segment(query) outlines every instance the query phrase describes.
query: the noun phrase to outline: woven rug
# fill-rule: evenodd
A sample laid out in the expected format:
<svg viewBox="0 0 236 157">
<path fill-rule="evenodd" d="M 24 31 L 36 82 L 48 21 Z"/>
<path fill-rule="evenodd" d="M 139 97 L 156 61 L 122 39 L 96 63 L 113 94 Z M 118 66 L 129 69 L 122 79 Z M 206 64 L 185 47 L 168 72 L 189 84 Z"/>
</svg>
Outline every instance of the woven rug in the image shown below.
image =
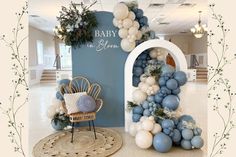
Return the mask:
<svg viewBox="0 0 236 157">
<path fill-rule="evenodd" d="M 95 140 L 93 131 L 88 131 L 87 128 L 81 128 L 79 129 L 75 129 L 74 134 L 74 141 L 75 142 L 71 143 L 71 135 L 70 131 L 66 131 L 58 132 L 48 136 L 41 140 L 34 146 L 33 153 L 33 157 L 105 157 L 110 155 L 114 153 L 120 149 L 122 145 L 122 137 L 115 131 L 111 129 L 103 128 L 96 128 L 96 131 L 97 139 Z"/>
</svg>

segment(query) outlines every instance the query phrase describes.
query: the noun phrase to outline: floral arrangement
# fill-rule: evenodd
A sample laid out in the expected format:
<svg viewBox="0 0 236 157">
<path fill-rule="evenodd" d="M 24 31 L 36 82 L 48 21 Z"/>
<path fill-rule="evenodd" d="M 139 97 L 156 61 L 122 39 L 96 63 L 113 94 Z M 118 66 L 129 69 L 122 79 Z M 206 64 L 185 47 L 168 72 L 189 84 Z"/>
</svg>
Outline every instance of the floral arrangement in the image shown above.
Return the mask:
<svg viewBox="0 0 236 157">
<path fill-rule="evenodd" d="M 55 27 L 55 33 L 57 37 L 64 41 L 66 45 L 71 46 L 79 46 L 88 42 L 92 42 L 93 40 L 93 35 L 92 33 L 93 29 L 97 27 L 98 23 L 95 16 L 93 12 L 89 10 L 91 6 L 92 6 L 97 2 L 92 3 L 90 6 L 86 6 L 82 3 L 79 5 L 81 9 L 81 11 L 77 9 L 77 5 L 75 3 L 71 2 L 71 4 L 69 8 L 62 6 L 62 10 L 60 12 L 60 16 L 56 18 L 60 23 L 59 25 Z"/>
</svg>

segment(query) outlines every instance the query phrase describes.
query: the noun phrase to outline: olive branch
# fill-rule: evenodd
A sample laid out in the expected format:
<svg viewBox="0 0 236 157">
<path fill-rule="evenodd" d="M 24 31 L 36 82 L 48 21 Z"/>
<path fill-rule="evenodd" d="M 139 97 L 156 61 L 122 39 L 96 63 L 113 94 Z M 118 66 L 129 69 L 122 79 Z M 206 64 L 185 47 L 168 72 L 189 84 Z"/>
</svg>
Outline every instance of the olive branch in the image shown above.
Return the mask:
<svg viewBox="0 0 236 157">
<path fill-rule="evenodd" d="M 9 102 L 0 103 L 0 109 L 4 115 L 5 115 L 8 120 L 9 133 L 8 136 L 10 140 L 14 147 L 14 151 L 19 153 L 23 156 L 25 157 L 26 155 L 23 146 L 23 141 L 22 137 L 24 125 L 19 119 L 18 114 L 22 109 L 24 106 L 28 101 L 28 85 L 26 77 L 27 78 L 28 77 L 27 62 L 28 60 L 25 54 L 27 54 L 21 51 L 21 47 L 24 42 L 28 37 L 28 36 L 21 38 L 20 35 L 24 28 L 23 24 L 20 22 L 23 20 L 24 16 L 27 16 L 28 3 L 26 2 L 24 6 L 22 7 L 22 11 L 18 13 L 16 13 L 17 19 L 16 25 L 12 30 L 12 35 L 13 35 L 12 39 L 7 40 L 5 35 L 1 35 L 0 39 L 9 49 L 10 47 L 12 65 L 11 69 L 14 76 L 13 75 L 12 81 L 13 89 L 12 93 L 9 97 Z M 22 93 L 19 92 L 22 91 Z"/>
<path fill-rule="evenodd" d="M 215 4 L 210 4 L 209 7 L 211 12 L 212 20 L 217 23 L 217 28 L 221 34 L 216 34 L 221 37 L 218 39 L 214 32 L 211 30 L 209 30 L 208 35 L 208 46 L 211 53 L 213 53 L 213 59 L 215 59 L 216 63 L 215 65 L 209 65 L 208 70 L 208 97 L 212 102 L 213 106 L 213 110 L 220 119 L 221 121 L 222 129 L 215 132 L 213 136 L 214 141 L 211 147 L 209 156 L 214 157 L 224 153 L 223 152 L 227 149 L 227 142 L 230 138 L 230 134 L 233 128 L 235 128 L 234 121 L 235 108 L 233 103 L 234 97 L 236 93 L 232 91 L 229 78 L 228 80 L 224 75 L 224 70 L 227 65 L 231 64 L 234 59 L 236 58 L 236 54 L 229 53 L 229 46 L 227 43 L 227 33 L 231 30 L 226 28 L 222 15 L 216 13 L 214 9 Z"/>
</svg>

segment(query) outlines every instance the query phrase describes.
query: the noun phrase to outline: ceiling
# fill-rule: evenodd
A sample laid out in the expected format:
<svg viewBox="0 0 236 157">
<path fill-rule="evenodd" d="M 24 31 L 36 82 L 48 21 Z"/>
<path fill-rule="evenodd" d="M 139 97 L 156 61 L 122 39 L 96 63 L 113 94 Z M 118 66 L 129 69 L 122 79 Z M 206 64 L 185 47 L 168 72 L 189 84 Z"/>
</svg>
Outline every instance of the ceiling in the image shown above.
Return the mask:
<svg viewBox="0 0 236 157">
<path fill-rule="evenodd" d="M 139 7 L 144 10 L 144 15 L 148 17 L 150 28 L 160 35 L 168 35 L 184 33 L 188 34 L 191 27 L 193 27 L 197 23 L 198 17 L 198 11 L 201 10 L 202 12 L 202 21 L 204 24 L 207 23 L 207 7 L 208 5 L 207 0 L 137 0 Z M 49 33 L 53 35 L 53 29 L 58 23 L 56 19 L 62 6 L 68 6 L 72 0 L 29 0 L 29 24 L 32 26 Z M 112 11 L 116 3 L 120 2 L 120 0 L 97 0 L 97 2 L 91 9 L 99 11 Z M 86 4 L 90 4 L 95 0 L 73 0 L 73 2 L 80 3 L 81 1 Z M 125 1 L 134 1 L 132 0 L 122 0 Z"/>
</svg>

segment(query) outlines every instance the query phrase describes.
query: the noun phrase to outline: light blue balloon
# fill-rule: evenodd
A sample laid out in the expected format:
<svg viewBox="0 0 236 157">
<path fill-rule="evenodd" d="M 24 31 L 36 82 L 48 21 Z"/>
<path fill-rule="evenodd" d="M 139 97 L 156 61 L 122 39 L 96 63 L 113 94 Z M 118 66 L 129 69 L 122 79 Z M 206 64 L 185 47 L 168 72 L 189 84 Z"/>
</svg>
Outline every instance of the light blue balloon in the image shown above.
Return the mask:
<svg viewBox="0 0 236 157">
<path fill-rule="evenodd" d="M 191 141 L 192 146 L 195 148 L 199 149 L 203 147 L 204 143 L 203 139 L 199 136 L 194 136 Z"/>
<path fill-rule="evenodd" d="M 96 103 L 93 97 L 92 97 L 88 95 L 83 95 L 83 97 L 82 95 L 76 103 L 77 106 L 81 112 L 91 112 L 95 111 L 96 107 Z"/>
<path fill-rule="evenodd" d="M 157 103 L 161 103 L 163 99 L 162 97 L 157 94 L 156 94 L 154 98 L 155 98 L 155 102 Z"/>
<path fill-rule="evenodd" d="M 188 140 L 182 140 L 181 143 L 181 147 L 184 149 L 188 150 L 192 149 L 192 145 L 190 141 Z"/>
<path fill-rule="evenodd" d="M 56 94 L 56 98 L 62 101 L 64 101 L 64 99 L 60 91 L 57 91 Z"/>
<path fill-rule="evenodd" d="M 149 107 L 149 111 L 152 112 L 154 110 L 153 107 Z"/>
<path fill-rule="evenodd" d="M 170 137 L 165 134 L 161 132 L 159 133 L 158 133 L 154 136 L 153 143 L 153 147 L 154 147 L 156 151 L 163 153 L 165 153 L 169 151 L 171 149 L 172 145 L 172 141 Z"/>
<path fill-rule="evenodd" d="M 149 102 L 145 100 L 142 105 L 142 106 L 144 109 L 148 109 L 149 107 Z"/>
<path fill-rule="evenodd" d="M 164 127 L 163 132 L 168 135 L 171 133 L 171 130 L 167 128 L 165 128 Z"/>
<path fill-rule="evenodd" d="M 174 73 L 174 79 L 177 80 L 177 81 L 181 87 L 183 85 L 187 82 L 187 77 L 185 72 L 181 71 L 178 71 Z"/>
<path fill-rule="evenodd" d="M 178 108 L 179 104 L 179 98 L 177 96 L 173 95 L 169 95 L 165 97 L 162 102 L 162 107 L 165 108 L 165 107 L 169 109 L 174 111 L 175 110 Z"/>
<path fill-rule="evenodd" d="M 174 124 L 173 120 L 168 119 L 164 119 L 161 124 L 162 128 L 174 128 L 175 125 Z"/>
<path fill-rule="evenodd" d="M 133 122 L 138 122 L 142 116 L 143 115 L 137 114 L 133 114 L 132 117 Z"/>
<path fill-rule="evenodd" d="M 179 122 L 177 126 L 177 128 L 180 130 L 184 130 L 182 129 L 186 128 L 183 122 L 185 121 L 185 122 L 189 123 L 196 124 L 195 120 L 191 117 L 193 116 L 187 115 L 181 115 L 183 116 L 179 117 Z"/>
<path fill-rule="evenodd" d="M 158 81 L 159 85 L 161 86 L 165 86 L 166 85 L 166 81 L 164 77 L 160 77 Z"/>
<path fill-rule="evenodd" d="M 167 73 L 171 73 L 175 72 L 175 69 L 170 65 L 166 64 L 161 67 L 162 75 Z"/>
<path fill-rule="evenodd" d="M 149 117 L 151 114 L 152 113 L 148 110 L 150 109 L 145 109 L 143 113 L 143 115 Z"/>
<path fill-rule="evenodd" d="M 178 88 L 174 90 L 172 90 L 172 94 L 177 95 L 182 91 L 180 90 L 182 89 Z"/>
<path fill-rule="evenodd" d="M 192 130 L 188 129 L 183 129 L 182 132 L 182 137 L 186 140 L 191 140 L 193 138 L 194 134 Z"/>
<path fill-rule="evenodd" d="M 133 114 L 142 114 L 143 112 L 143 108 L 141 106 L 137 106 L 133 108 Z"/>
<path fill-rule="evenodd" d="M 174 79 L 169 79 L 166 83 L 166 87 L 171 90 L 174 90 L 178 88 L 178 82 Z"/>
<path fill-rule="evenodd" d="M 147 97 L 147 101 L 152 102 L 154 102 L 155 99 L 153 95 Z"/>
<path fill-rule="evenodd" d="M 180 141 L 181 139 L 181 134 L 179 130 L 175 129 L 173 131 L 172 141 L 176 143 Z"/>
<path fill-rule="evenodd" d="M 162 86 L 160 90 L 162 94 L 167 94 L 167 95 L 171 94 L 171 90 L 164 86 L 163 87 Z"/>
</svg>

